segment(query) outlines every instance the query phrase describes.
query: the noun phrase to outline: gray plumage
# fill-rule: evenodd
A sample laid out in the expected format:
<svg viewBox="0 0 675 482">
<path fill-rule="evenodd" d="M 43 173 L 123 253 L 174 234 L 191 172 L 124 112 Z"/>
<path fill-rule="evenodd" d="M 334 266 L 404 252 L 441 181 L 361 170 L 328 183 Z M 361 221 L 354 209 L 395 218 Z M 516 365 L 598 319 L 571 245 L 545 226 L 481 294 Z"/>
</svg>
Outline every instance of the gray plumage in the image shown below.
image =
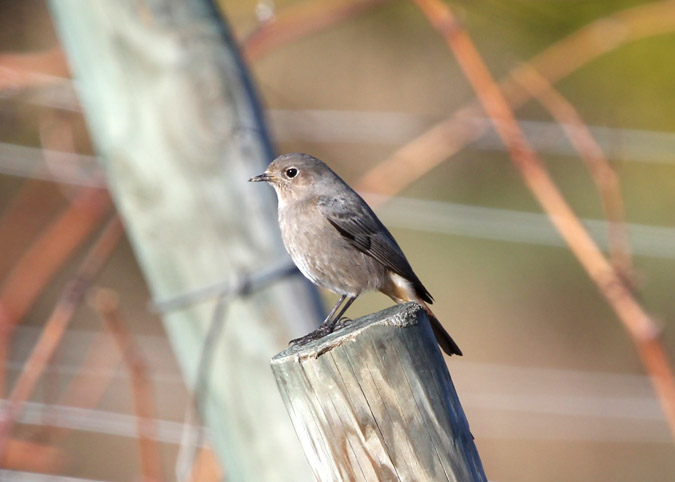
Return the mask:
<svg viewBox="0 0 675 482">
<path fill-rule="evenodd" d="M 271 163 L 264 173 L 249 180 L 268 182 L 273 186 L 279 199 L 278 216 L 283 242 L 292 259 L 302 273 L 314 283 L 340 295 L 340 299 L 319 329 L 301 340 L 315 338 L 331 331 L 338 320 L 355 299 L 364 291 L 379 290 L 398 302 L 418 301 L 427 311 L 437 340 L 446 353 L 461 355 L 461 351 L 426 305 L 434 300 L 417 276 L 394 238 L 363 199 L 323 162 L 307 154 L 293 153 L 281 155 Z M 346 303 L 338 313 L 338 308 L 347 299 Z"/>
</svg>

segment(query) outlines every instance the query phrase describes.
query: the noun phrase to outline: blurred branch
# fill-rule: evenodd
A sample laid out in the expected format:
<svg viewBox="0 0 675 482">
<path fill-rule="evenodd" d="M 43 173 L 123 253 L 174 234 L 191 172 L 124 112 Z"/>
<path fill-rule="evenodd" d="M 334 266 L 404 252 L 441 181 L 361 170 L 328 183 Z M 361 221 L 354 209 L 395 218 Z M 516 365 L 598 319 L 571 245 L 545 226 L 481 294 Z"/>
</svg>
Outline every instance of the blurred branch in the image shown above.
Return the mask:
<svg viewBox="0 0 675 482">
<path fill-rule="evenodd" d="M 218 482 L 223 480 L 223 472 L 221 466 L 212 449 L 207 446 L 203 446 L 200 451 L 194 464 L 192 471 L 186 481 L 187 482 Z"/>
<path fill-rule="evenodd" d="M 62 449 L 33 442 L 16 439 L 10 439 L 7 443 L 7 447 L 1 459 L 0 466 L 5 469 L 14 470 L 26 470 L 31 472 L 50 473 L 55 473 L 63 470 L 65 455 Z M 1 480 L 10 480 L 5 479 L 0 476 Z"/>
<path fill-rule="evenodd" d="M 110 208 L 111 202 L 108 193 L 102 189 L 83 188 L 67 208 L 47 226 L 37 238 L 29 245 L 0 285 L 0 366 L 6 366 L 7 352 L 12 329 L 26 314 L 54 274 L 63 266 L 68 259 L 98 225 L 105 212 Z M 5 390 L 4 369 L 0 374 L 0 392 Z"/>
<path fill-rule="evenodd" d="M 4 255 L 0 262 L 0 277 L 4 277 L 6 269 L 13 260 L 17 259 L 20 253 L 30 241 L 56 212 L 62 197 L 59 192 L 59 186 L 52 183 L 46 183 L 30 180 L 25 182 L 17 195 L 12 198 L 9 207 L 5 209 L 0 220 L 0 250 Z M 62 112 L 53 113 L 48 110 L 40 112 L 40 134 L 43 146 L 51 146 L 56 142 L 63 147 L 65 138 L 66 150 L 73 148 L 72 127 L 69 123 L 64 122 Z M 19 152 L 3 152 L 3 157 L 14 158 L 17 165 L 27 165 L 28 176 L 41 177 L 37 172 L 41 168 L 26 161 L 19 148 Z M 41 159 L 49 160 L 52 156 L 47 155 L 50 151 L 45 149 L 41 150 L 35 149 Z M 44 55 L 30 54 L 26 56 L 31 59 L 44 57 Z M 54 127 L 58 129 L 57 135 L 53 135 Z M 4 57 L 0 56 L 0 63 Z"/>
<path fill-rule="evenodd" d="M 13 263 L 30 242 L 56 212 L 63 198 L 55 184 L 30 179 L 23 182 L 18 193 L 12 197 L 0 216 L 0 262 L 0 278 L 5 278 Z"/>
<path fill-rule="evenodd" d="M 65 55 L 60 47 L 55 47 L 42 52 L 26 53 L 0 54 L 0 96 L 3 91 L 24 89 L 32 87 L 40 87 L 60 81 L 70 76 Z"/>
<path fill-rule="evenodd" d="M 30 179 L 22 184 L 22 188 L 12 198 L 0 217 L 0 253 L 4 253 L 0 261 L 0 278 L 4 278 L 11 265 L 30 244 L 31 239 L 38 237 L 40 231 L 56 213 L 63 200 L 62 190 L 72 199 L 73 189 L 54 183 L 48 183 Z M 72 125 L 64 120 L 61 112 L 45 111 L 40 113 L 40 136 L 45 149 L 33 148 L 19 148 L 12 152 L 1 148 L 7 145 L 0 144 L 2 157 L 14 158 L 17 164 L 26 165 L 27 176 L 43 177 L 39 172 L 44 167 L 27 161 L 25 154 L 29 151 L 46 163 L 49 171 L 57 171 L 57 176 L 63 181 L 67 173 L 82 175 L 83 167 L 79 156 L 72 154 L 75 148 Z M 51 151 L 54 147 L 58 152 Z"/>
<path fill-rule="evenodd" d="M 41 168 L 45 170 L 50 179 L 59 181 L 61 188 L 69 198 L 73 197 L 73 190 L 71 185 L 63 180 L 75 180 L 81 183 L 89 182 L 88 186 L 105 187 L 103 172 L 98 167 L 95 156 L 79 155 L 76 143 L 76 136 L 75 119 L 81 118 L 81 113 L 75 114 L 56 109 L 40 110 L 39 125 L 39 132 L 42 148 L 40 152 L 41 164 L 36 170 Z M 95 166 L 96 171 L 92 174 L 92 165 Z"/>
<path fill-rule="evenodd" d="M 532 68 L 524 65 L 517 70 L 521 73 L 517 79 L 552 115 L 561 126 L 576 149 L 587 165 L 600 194 L 608 224 L 608 242 L 610 255 L 614 268 L 628 286 L 632 287 L 634 283 L 630 246 L 618 177 L 587 126 L 571 103 L 555 89 L 545 78 Z"/>
<path fill-rule="evenodd" d="M 205 404 L 208 399 L 209 385 L 213 363 L 213 358 L 217 344 L 226 320 L 226 313 L 229 307 L 230 300 L 221 295 L 216 301 L 207 332 L 204 337 L 203 344 L 197 367 L 194 388 L 190 396 L 190 402 L 186 409 L 181 446 L 177 457 L 176 470 L 179 481 L 188 480 L 196 469 L 195 465 L 199 448 L 203 446 L 203 429 L 195 431 L 192 428 L 199 419 L 199 413 L 205 413 Z"/>
<path fill-rule="evenodd" d="M 122 359 L 120 350 L 116 345 L 109 342 L 110 334 L 102 330 L 90 345 L 89 349 L 76 374 L 62 395 L 60 405 L 86 409 L 93 408 L 98 404 L 115 374 L 115 368 Z M 64 427 L 49 426 L 48 430 L 52 443 L 56 443 L 72 430 Z"/>
<path fill-rule="evenodd" d="M 515 109 L 530 99 L 531 93 L 522 87 L 518 79 L 524 76 L 521 69 L 534 69 L 553 84 L 601 55 L 628 43 L 644 38 L 672 32 L 675 28 L 675 1 L 666 0 L 632 8 L 601 18 L 578 30 L 543 51 L 528 62 L 529 66 L 516 68 L 499 84 L 504 96 Z M 357 184 L 357 190 L 375 192 L 384 196 L 392 196 L 446 160 L 471 142 L 479 138 L 488 127 L 474 119 L 483 116 L 479 102 L 475 101 L 464 106 L 447 119 L 439 123 L 366 172 Z"/>
<path fill-rule="evenodd" d="M 320 31 L 330 26 L 348 19 L 374 7 L 385 3 L 389 0 L 342 0 L 332 3 L 309 1 L 290 7 L 277 16 L 262 24 L 242 42 L 242 50 L 248 62 L 256 60 L 282 45 Z"/>
<path fill-rule="evenodd" d="M 110 343 L 110 334 L 102 330 L 91 343 L 88 351 L 79 368 L 78 373 L 74 376 L 69 385 L 64 391 L 60 404 L 80 408 L 94 408 L 103 395 L 109 383 L 114 377 L 116 367 L 122 359 L 121 354 L 123 347 Z"/>
<path fill-rule="evenodd" d="M 529 61 L 529 65 L 551 82 L 555 83 L 600 56 L 627 44 L 642 39 L 672 33 L 675 28 L 675 2 L 671 0 L 661 0 L 625 9 L 598 19 L 581 28 L 544 50 Z M 520 89 L 518 79 L 521 75 L 517 67 L 501 87 L 514 106 L 529 100 L 529 93 Z M 525 63 L 521 68 L 528 69 Z"/>
<path fill-rule="evenodd" d="M 4 408 L 0 422 L 0 457 L 4 454 L 12 427 L 25 402 L 29 398 L 46 366 L 49 362 L 61 339 L 77 307 L 80 303 L 90 283 L 103 266 L 122 237 L 123 231 L 119 218 L 115 215 L 107 224 L 79 267 L 74 277 L 66 287 L 47 321 L 40 337 L 28 359 L 20 376 L 16 382 Z"/>
<path fill-rule="evenodd" d="M 161 459 L 159 448 L 156 439 L 157 430 L 154 409 L 154 398 L 148 370 L 141 351 L 128 331 L 119 309 L 118 295 L 110 290 L 98 289 L 91 298 L 91 303 L 101 318 L 114 339 L 130 374 L 139 443 L 143 482 L 162 481 Z"/>
<path fill-rule="evenodd" d="M 675 379 L 662 343 L 658 337 L 659 330 L 656 324 L 642 308 L 620 277 L 607 261 L 566 202 L 521 131 L 507 102 L 488 70 L 470 38 L 456 20 L 450 9 L 439 0 L 414 0 L 433 26 L 442 34 L 475 91 L 481 104 L 491 119 L 502 140 L 509 149 L 513 163 L 536 198 L 540 203 L 571 249 L 621 320 L 635 343 L 664 411 L 672 433 L 675 439 Z"/>
<path fill-rule="evenodd" d="M 102 189 L 80 189 L 78 195 L 66 209 L 46 227 L 40 236 L 24 252 L 0 287 L 0 321 L 6 325 L 12 325 L 20 321 L 27 312 L 38 295 L 49 280 L 87 236 L 98 226 L 98 222 L 111 205 L 108 193 Z"/>
</svg>

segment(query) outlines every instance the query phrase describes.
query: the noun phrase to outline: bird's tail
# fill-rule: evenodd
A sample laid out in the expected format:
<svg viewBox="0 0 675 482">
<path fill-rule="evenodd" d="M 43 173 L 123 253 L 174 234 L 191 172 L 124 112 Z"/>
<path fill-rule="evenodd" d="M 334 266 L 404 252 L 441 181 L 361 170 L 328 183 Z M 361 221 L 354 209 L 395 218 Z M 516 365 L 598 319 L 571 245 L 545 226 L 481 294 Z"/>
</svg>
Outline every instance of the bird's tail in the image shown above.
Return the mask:
<svg viewBox="0 0 675 482">
<path fill-rule="evenodd" d="M 457 344 L 444 328 L 437 318 L 427 305 L 423 301 L 421 304 L 425 310 L 429 319 L 434 334 L 437 342 L 442 349 L 448 356 L 455 355 L 462 356 L 463 354 Z"/>
<path fill-rule="evenodd" d="M 416 281 L 419 286 L 419 292 L 415 287 L 412 281 L 394 273 L 390 273 L 389 277 L 379 290 L 390 297 L 397 303 L 401 303 L 409 301 L 414 301 L 420 304 L 424 309 L 430 321 L 432 329 L 438 344 L 448 356 L 455 355 L 462 356 L 462 352 L 458 346 L 442 325 L 428 306 L 426 302 L 433 302 L 430 295 L 418 280 Z"/>
</svg>

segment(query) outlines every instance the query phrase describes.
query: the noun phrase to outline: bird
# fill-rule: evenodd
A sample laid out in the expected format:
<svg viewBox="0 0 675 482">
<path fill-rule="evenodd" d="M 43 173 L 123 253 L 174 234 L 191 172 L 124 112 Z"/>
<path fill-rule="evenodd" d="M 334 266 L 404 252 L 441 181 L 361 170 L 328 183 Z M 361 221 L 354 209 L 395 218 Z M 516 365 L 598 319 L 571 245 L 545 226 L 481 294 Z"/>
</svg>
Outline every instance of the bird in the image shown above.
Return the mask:
<svg viewBox="0 0 675 482">
<path fill-rule="evenodd" d="M 301 273 L 313 283 L 339 295 L 339 299 L 318 329 L 304 337 L 291 341 L 291 344 L 301 344 L 324 336 L 332 332 L 347 310 L 362 292 L 379 290 L 398 304 L 411 301 L 419 303 L 426 313 L 438 344 L 447 355 L 463 355 L 461 350 L 428 306 L 434 299 L 415 273 L 395 239 L 362 197 L 325 163 L 317 158 L 305 153 L 286 153 L 274 159 L 262 174 L 250 178 L 248 182 L 266 182 L 274 188 L 278 198 L 278 220 L 284 246 Z"/>
</svg>

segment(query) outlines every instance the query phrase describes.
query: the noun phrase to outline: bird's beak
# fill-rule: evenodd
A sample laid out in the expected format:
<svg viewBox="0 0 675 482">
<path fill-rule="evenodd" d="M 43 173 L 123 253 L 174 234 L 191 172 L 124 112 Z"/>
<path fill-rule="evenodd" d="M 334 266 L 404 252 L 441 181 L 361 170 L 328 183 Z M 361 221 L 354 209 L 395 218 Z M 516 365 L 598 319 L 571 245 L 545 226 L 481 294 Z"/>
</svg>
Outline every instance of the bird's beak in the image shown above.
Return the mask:
<svg viewBox="0 0 675 482">
<path fill-rule="evenodd" d="M 266 173 L 261 174 L 253 177 L 248 180 L 250 182 L 268 182 L 272 181 L 273 178 Z"/>
</svg>

